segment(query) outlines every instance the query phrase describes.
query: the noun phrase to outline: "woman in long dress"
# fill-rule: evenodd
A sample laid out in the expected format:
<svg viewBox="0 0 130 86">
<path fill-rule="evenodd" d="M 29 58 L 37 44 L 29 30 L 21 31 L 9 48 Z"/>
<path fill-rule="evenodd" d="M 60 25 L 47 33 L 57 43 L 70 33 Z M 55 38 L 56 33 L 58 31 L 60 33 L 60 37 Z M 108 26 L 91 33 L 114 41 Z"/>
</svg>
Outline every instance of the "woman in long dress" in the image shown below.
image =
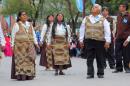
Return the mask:
<svg viewBox="0 0 130 86">
<path fill-rule="evenodd" d="M 53 68 L 52 52 L 50 48 L 49 50 L 46 46 L 46 44 L 48 40 L 47 38 L 50 30 L 52 29 L 52 27 L 54 20 L 54 15 L 50 14 L 52 15 L 48 15 L 47 17 L 46 24 L 43 25 L 41 33 L 40 46 L 41 44 L 41 53 L 40 64 L 41 66 L 45 66 L 46 68 L 46 70 L 52 70 Z"/>
<path fill-rule="evenodd" d="M 65 75 L 65 72 L 64 74 L 63 69 L 67 69 L 67 68 L 71 67 L 69 52 L 69 46 L 71 33 L 70 35 L 70 29 L 68 25 L 66 25 L 65 21 L 64 23 L 64 18 L 63 14 L 59 13 L 58 15 L 57 13 L 56 19 L 53 25 L 52 30 L 48 36 L 48 42 L 47 44 L 48 48 L 52 48 L 54 63 L 55 75 Z"/>
<path fill-rule="evenodd" d="M 32 80 L 35 76 L 35 60 L 36 54 L 34 44 L 37 48 L 38 46 L 38 45 L 35 33 L 33 29 L 33 26 L 28 22 L 27 21 L 28 17 L 26 12 L 24 11 L 20 11 L 18 14 L 17 21 L 14 25 L 12 31 L 12 42 L 13 52 L 14 54 L 12 58 L 12 66 L 11 77 L 12 79 L 16 79 L 21 81 L 22 80 Z"/>
</svg>

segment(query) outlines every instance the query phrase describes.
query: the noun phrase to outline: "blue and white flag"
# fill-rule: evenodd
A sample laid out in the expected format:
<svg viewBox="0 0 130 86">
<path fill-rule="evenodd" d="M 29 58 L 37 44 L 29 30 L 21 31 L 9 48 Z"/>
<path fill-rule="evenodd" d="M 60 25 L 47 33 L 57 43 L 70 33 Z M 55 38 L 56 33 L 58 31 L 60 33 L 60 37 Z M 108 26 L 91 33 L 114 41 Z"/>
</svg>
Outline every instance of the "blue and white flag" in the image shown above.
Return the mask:
<svg viewBox="0 0 130 86">
<path fill-rule="evenodd" d="M 12 26 L 11 25 L 10 18 L 10 16 L 6 16 L 5 19 L 7 23 L 8 27 Z"/>
<path fill-rule="evenodd" d="M 76 0 L 76 5 L 79 12 L 83 12 L 83 0 Z"/>
<path fill-rule="evenodd" d="M 96 2 L 96 0 L 91 0 L 92 4 L 94 5 Z"/>
</svg>

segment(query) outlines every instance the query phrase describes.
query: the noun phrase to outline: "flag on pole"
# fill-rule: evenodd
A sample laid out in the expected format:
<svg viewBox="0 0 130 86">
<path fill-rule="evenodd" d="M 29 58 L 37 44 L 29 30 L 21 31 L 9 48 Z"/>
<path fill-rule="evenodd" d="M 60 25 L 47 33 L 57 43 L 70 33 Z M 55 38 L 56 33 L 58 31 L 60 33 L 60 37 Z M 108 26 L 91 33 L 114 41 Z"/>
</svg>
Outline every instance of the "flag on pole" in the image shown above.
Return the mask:
<svg viewBox="0 0 130 86">
<path fill-rule="evenodd" d="M 76 5 L 79 12 L 83 12 L 83 0 L 76 0 Z"/>
<path fill-rule="evenodd" d="M 96 2 L 96 0 L 91 0 L 92 4 L 94 5 Z"/>
<path fill-rule="evenodd" d="M 11 26 L 10 23 L 11 25 L 10 20 L 10 16 L 5 16 L 6 24 L 7 22 L 7 27 L 9 27 Z M 9 29 L 10 28 L 8 28 L 8 29 Z"/>
</svg>

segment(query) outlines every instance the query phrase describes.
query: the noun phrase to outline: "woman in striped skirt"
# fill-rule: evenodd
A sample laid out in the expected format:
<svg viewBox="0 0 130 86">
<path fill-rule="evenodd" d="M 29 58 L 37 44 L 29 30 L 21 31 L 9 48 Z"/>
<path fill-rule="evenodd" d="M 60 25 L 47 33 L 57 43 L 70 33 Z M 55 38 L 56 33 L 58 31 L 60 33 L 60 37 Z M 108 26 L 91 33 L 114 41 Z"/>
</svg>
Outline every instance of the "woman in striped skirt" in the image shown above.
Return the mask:
<svg viewBox="0 0 130 86">
<path fill-rule="evenodd" d="M 66 68 L 71 67 L 69 52 L 69 48 L 70 38 L 71 35 L 69 26 L 65 24 L 64 19 L 64 15 L 60 13 L 58 14 L 57 15 L 55 21 L 52 27 L 52 31 L 51 29 L 49 36 L 48 34 L 48 39 L 47 46 L 48 48 L 52 48 L 53 56 L 54 63 L 55 75 L 64 75 L 63 70 L 64 69 L 68 69 Z"/>
</svg>

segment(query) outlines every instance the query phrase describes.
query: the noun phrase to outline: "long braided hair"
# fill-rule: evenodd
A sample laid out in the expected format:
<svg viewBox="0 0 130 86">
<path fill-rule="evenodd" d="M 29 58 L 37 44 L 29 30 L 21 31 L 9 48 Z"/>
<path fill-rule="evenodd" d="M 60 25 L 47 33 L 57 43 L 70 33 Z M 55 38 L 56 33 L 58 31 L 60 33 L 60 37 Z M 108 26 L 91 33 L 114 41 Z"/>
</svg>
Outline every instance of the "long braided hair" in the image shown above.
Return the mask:
<svg viewBox="0 0 130 86">
<path fill-rule="evenodd" d="M 50 15 L 51 16 L 55 17 L 53 16 L 55 15 L 51 14 L 47 16 L 46 21 L 47 27 L 50 27 L 50 23 L 51 23 L 49 20 Z"/>
</svg>

